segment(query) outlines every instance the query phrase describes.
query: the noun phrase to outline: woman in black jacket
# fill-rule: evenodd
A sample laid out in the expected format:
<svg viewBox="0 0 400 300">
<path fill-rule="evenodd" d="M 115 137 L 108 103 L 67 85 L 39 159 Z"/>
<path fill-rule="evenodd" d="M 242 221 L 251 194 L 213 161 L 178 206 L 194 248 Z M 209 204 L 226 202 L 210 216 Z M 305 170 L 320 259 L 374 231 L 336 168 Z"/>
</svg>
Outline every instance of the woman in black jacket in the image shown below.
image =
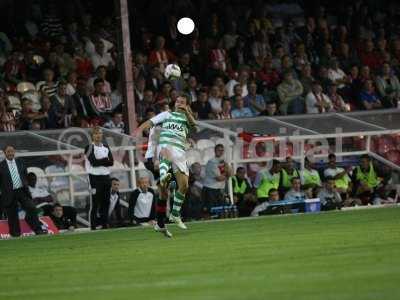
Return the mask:
<svg viewBox="0 0 400 300">
<path fill-rule="evenodd" d="M 92 143 L 85 148 L 86 159 L 86 169 L 89 174 L 90 185 L 92 190 L 95 189 L 94 195 L 92 192 L 90 211 L 90 225 L 92 230 L 96 229 L 97 224 L 101 225 L 103 229 L 108 227 L 108 213 L 110 194 L 110 189 L 111 185 L 110 178 L 110 172 L 109 167 L 113 166 L 114 160 L 111 151 L 108 145 L 102 143 L 103 135 L 101 127 L 95 127 L 92 132 Z M 101 218 L 97 221 L 97 214 L 98 210 Z"/>
</svg>

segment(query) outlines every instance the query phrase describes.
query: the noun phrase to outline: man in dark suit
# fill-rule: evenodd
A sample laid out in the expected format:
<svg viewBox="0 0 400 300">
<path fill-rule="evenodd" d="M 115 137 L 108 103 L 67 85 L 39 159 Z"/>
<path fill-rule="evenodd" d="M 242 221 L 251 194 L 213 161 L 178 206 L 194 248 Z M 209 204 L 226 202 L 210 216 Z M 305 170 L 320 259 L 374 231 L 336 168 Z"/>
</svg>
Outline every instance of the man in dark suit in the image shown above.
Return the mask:
<svg viewBox="0 0 400 300">
<path fill-rule="evenodd" d="M 36 234 L 46 234 L 47 232 L 42 229 L 41 223 L 38 218 L 36 208 L 31 198 L 27 183 L 27 170 L 21 161 L 14 158 L 15 154 L 15 150 L 13 146 L 7 145 L 3 150 L 6 158 L 0 164 L 0 187 L 2 194 L 0 201 L 1 206 L 7 214 L 10 234 L 15 237 L 20 236 L 21 232 L 18 215 L 18 203 L 20 203 L 22 209 L 25 210 L 26 214 L 25 220 Z"/>
<path fill-rule="evenodd" d="M 88 96 L 87 89 L 87 81 L 84 77 L 79 77 L 77 83 L 76 93 L 72 96 L 74 103 L 78 116 L 85 118 L 90 118 L 96 116 L 96 115 L 90 103 L 90 100 Z"/>
</svg>

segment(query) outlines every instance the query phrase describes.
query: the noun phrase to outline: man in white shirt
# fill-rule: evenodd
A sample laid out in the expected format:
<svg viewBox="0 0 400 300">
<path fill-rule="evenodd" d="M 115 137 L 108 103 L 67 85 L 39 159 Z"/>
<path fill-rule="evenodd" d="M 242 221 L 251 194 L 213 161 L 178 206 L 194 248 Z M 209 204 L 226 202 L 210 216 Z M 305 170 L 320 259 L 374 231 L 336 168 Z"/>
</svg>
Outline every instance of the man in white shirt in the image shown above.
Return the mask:
<svg viewBox="0 0 400 300">
<path fill-rule="evenodd" d="M 100 41 L 98 41 L 95 46 L 95 51 L 91 56 L 91 60 L 92 64 L 95 69 L 101 65 L 108 66 L 106 67 L 112 68 L 116 65 L 114 61 L 109 53 L 104 51 L 104 43 Z"/>
<path fill-rule="evenodd" d="M 234 89 L 237 84 L 239 84 L 242 88 L 242 92 L 241 96 L 244 97 L 245 97 L 248 95 L 248 91 L 247 87 L 249 74 L 248 73 L 246 70 L 242 70 L 239 75 L 238 77 L 238 81 L 236 81 L 233 77 L 226 85 L 226 89 L 228 92 L 228 97 L 232 97 L 234 94 Z"/>
<path fill-rule="evenodd" d="M 337 85 L 339 90 L 345 87 L 345 85 L 347 82 L 347 76 L 342 69 L 340 69 L 338 60 L 335 58 L 333 59 L 332 59 L 330 63 L 330 67 L 328 70 L 328 77 L 331 81 Z"/>
<path fill-rule="evenodd" d="M 318 82 L 314 82 L 312 86 L 312 88 L 311 92 L 307 94 L 306 99 L 306 112 L 311 114 L 315 114 L 328 112 L 332 110 L 332 105 L 331 101 L 328 96 L 323 93 L 322 87 L 320 83 Z"/>
<path fill-rule="evenodd" d="M 332 177 L 335 181 L 335 186 L 338 192 L 342 194 L 342 197 L 351 191 L 351 180 L 346 170 L 340 167 L 336 167 L 336 158 L 335 154 L 331 153 L 328 157 L 329 162 L 328 167 L 328 168 L 324 170 L 324 176 L 325 178 Z"/>
<path fill-rule="evenodd" d="M 155 194 L 153 190 L 149 186 L 149 177 L 140 177 L 138 181 L 138 187 L 132 194 L 129 201 L 129 207 L 128 211 L 129 219 L 131 223 L 139 224 L 145 226 L 149 224 L 154 226 L 155 222 Z"/>
</svg>

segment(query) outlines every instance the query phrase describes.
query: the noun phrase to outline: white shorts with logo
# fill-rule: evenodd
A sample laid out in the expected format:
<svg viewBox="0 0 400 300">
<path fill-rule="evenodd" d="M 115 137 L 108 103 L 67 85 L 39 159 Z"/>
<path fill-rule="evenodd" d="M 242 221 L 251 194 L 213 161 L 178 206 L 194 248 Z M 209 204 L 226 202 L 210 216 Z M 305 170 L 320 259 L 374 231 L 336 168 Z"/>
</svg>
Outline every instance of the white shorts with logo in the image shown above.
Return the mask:
<svg viewBox="0 0 400 300">
<path fill-rule="evenodd" d="M 171 161 L 172 167 L 173 172 L 176 173 L 178 170 L 188 176 L 189 176 L 189 170 L 187 161 L 186 152 L 185 151 L 172 146 L 173 145 L 159 145 L 157 148 L 157 157 L 158 155 L 160 162 L 162 158 L 161 153 L 161 149 L 166 149 L 169 153 L 169 160 Z"/>
</svg>

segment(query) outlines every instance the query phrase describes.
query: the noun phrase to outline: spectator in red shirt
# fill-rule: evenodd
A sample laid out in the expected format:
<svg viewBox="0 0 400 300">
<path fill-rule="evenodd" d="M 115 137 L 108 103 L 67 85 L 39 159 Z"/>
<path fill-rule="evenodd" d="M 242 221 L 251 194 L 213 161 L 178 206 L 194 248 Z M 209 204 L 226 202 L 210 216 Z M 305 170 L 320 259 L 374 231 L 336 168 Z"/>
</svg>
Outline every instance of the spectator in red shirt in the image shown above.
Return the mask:
<svg viewBox="0 0 400 300">
<path fill-rule="evenodd" d="M 268 90 L 275 89 L 280 82 L 281 80 L 278 72 L 272 66 L 272 59 L 268 58 L 267 57 L 264 61 L 263 68 L 258 72 L 257 76 L 264 88 L 267 88 Z"/>
<path fill-rule="evenodd" d="M 13 113 L 9 108 L 9 103 L 3 91 L 0 91 L 0 131 L 8 132 L 12 132 L 15 131 L 16 127 L 16 121 Z"/>
<path fill-rule="evenodd" d="M 374 45 L 372 40 L 369 39 L 365 41 L 364 45 L 363 50 L 360 54 L 360 57 L 362 64 L 367 66 L 374 71 L 379 69 L 380 63 L 379 57 L 377 53 L 377 52 L 374 51 Z"/>
<path fill-rule="evenodd" d="M 165 49 L 165 38 L 161 36 L 158 36 L 155 41 L 155 48 L 154 50 L 150 52 L 148 61 L 150 65 L 154 65 L 159 66 L 162 73 L 163 73 L 165 68 L 167 65 L 175 60 L 175 57 L 173 53 Z"/>
<path fill-rule="evenodd" d="M 93 108 L 97 116 L 103 117 L 110 113 L 111 113 L 112 107 L 112 103 L 111 99 L 104 91 L 104 81 L 101 79 L 96 79 L 94 82 L 94 89 L 95 87 L 94 93 L 90 95 L 90 101 Z"/>
<path fill-rule="evenodd" d="M 79 77 L 83 77 L 87 79 L 90 77 L 93 72 L 93 66 L 91 61 L 87 55 L 86 54 L 81 43 L 79 43 L 75 45 L 73 53 L 73 59 L 75 63 L 76 67 L 76 71 Z"/>
<path fill-rule="evenodd" d="M 6 80 L 10 83 L 16 84 L 21 81 L 25 80 L 26 76 L 26 68 L 24 62 L 19 59 L 20 52 L 14 51 L 8 60 L 5 62 L 4 67 L 5 76 Z"/>
</svg>

